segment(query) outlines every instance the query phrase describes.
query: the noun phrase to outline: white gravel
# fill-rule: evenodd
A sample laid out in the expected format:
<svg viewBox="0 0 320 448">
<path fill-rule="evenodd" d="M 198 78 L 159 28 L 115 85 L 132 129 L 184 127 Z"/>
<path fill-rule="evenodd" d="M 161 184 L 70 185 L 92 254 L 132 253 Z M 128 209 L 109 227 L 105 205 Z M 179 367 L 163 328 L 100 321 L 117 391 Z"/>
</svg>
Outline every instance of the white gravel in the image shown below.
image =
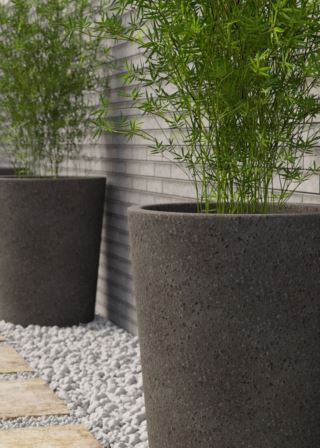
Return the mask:
<svg viewBox="0 0 320 448">
<path fill-rule="evenodd" d="M 0 334 L 6 337 L 8 343 L 14 347 L 29 363 L 36 370 L 35 374 L 0 375 L 0 380 L 7 379 L 42 377 L 59 396 L 67 402 L 72 416 L 29 417 L 0 420 L 0 428 L 39 426 L 51 424 L 83 423 L 95 436 L 100 442 L 103 448 L 148 448 L 138 339 L 104 319 L 98 317 L 90 324 L 65 328 L 51 327 L 43 327 L 32 325 L 25 328 L 0 320 Z"/>
</svg>

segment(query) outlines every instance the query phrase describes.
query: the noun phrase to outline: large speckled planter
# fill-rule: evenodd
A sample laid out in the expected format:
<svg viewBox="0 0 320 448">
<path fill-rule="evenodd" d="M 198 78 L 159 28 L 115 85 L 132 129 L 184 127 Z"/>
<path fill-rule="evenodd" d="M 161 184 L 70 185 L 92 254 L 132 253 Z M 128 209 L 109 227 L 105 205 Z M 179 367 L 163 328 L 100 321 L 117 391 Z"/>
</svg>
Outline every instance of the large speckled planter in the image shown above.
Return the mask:
<svg viewBox="0 0 320 448">
<path fill-rule="evenodd" d="M 98 263 L 106 178 L 30 178 L 0 177 L 0 319 L 23 325 L 31 324 L 64 326 L 92 320 L 94 316 Z"/>
<path fill-rule="evenodd" d="M 200 215 L 194 213 L 195 205 L 173 204 L 129 209 L 129 216 L 145 396 L 150 448 L 318 448 L 320 439 L 320 207 L 289 206 L 283 213 L 264 215 Z"/>
</svg>

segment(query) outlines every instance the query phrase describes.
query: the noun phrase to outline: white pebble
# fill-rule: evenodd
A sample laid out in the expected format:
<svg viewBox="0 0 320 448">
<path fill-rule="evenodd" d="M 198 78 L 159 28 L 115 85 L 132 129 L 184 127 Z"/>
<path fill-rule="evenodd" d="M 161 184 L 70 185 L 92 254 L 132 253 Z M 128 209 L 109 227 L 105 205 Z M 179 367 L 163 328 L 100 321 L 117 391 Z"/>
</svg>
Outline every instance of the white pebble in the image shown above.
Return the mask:
<svg viewBox="0 0 320 448">
<path fill-rule="evenodd" d="M 0 429 L 19 427 L 59 424 L 82 423 L 94 434 L 101 444 L 101 448 L 148 448 L 138 338 L 133 336 L 98 316 L 92 323 L 65 328 L 51 327 L 43 327 L 31 325 L 26 328 L 0 321 L 0 332 L 35 369 L 35 373 L 26 373 L 11 375 L 9 379 L 42 377 L 57 394 L 66 401 L 71 412 L 71 416 L 22 417 L 6 420 L 0 420 Z"/>
</svg>

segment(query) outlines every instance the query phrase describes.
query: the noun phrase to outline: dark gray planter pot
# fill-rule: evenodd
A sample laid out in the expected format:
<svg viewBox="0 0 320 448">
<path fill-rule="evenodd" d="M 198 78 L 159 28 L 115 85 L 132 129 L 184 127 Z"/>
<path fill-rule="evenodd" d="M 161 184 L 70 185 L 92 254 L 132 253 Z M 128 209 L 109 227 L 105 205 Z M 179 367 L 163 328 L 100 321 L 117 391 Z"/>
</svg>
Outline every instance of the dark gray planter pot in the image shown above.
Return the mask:
<svg viewBox="0 0 320 448">
<path fill-rule="evenodd" d="M 9 167 L 0 167 L 0 176 L 14 175 L 14 169 Z"/>
<path fill-rule="evenodd" d="M 129 216 L 145 396 L 150 448 L 318 448 L 320 438 L 320 207 L 289 206 L 284 213 L 271 215 L 195 215 L 193 205 L 174 204 L 130 209 Z"/>
<path fill-rule="evenodd" d="M 30 178 L 0 177 L 0 184 L 0 319 L 23 325 L 31 324 L 64 326 L 92 320 L 94 315 L 98 264 L 106 178 Z"/>
</svg>

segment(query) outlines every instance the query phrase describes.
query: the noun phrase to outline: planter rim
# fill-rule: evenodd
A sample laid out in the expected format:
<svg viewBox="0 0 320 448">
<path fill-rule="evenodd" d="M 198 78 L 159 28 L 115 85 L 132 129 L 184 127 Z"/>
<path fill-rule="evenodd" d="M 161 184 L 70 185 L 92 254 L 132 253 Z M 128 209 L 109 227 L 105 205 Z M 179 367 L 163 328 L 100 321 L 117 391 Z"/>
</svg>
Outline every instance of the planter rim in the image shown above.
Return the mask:
<svg viewBox="0 0 320 448">
<path fill-rule="evenodd" d="M 180 217 L 189 217 L 195 219 L 213 219 L 242 218 L 247 218 L 247 217 L 259 219 L 265 217 L 271 218 L 274 217 L 302 216 L 309 215 L 307 216 L 320 215 L 320 204 L 312 204 L 294 203 L 286 204 L 284 209 L 278 212 L 270 213 L 258 213 L 254 214 L 250 213 L 246 214 L 242 213 L 241 214 L 213 213 L 200 213 L 185 211 L 179 211 L 174 209 L 179 208 L 196 206 L 196 202 L 177 202 L 173 203 L 165 203 L 145 205 L 133 205 L 128 208 L 128 214 L 140 214 L 153 216 Z"/>
<path fill-rule="evenodd" d="M 98 180 L 102 180 L 106 181 L 107 177 L 105 176 L 60 176 L 56 177 L 48 176 L 24 176 L 8 175 L 4 175 L 0 177 L 0 182 L 6 181 L 33 182 L 52 182 L 54 183 L 58 181 L 79 181 Z"/>
</svg>

